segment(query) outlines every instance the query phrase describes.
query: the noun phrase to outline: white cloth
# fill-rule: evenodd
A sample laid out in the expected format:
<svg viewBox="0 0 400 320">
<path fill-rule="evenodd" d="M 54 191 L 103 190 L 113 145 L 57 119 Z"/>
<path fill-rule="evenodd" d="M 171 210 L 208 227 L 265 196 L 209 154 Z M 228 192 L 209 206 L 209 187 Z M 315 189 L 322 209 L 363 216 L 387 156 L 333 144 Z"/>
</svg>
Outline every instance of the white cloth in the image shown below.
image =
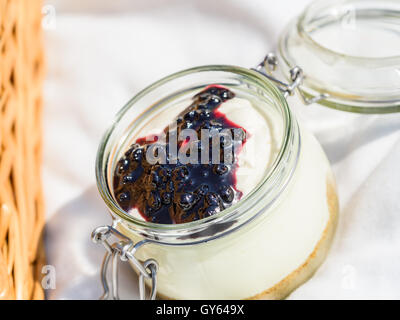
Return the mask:
<svg viewBox="0 0 400 320">
<path fill-rule="evenodd" d="M 56 290 L 47 290 L 50 299 L 96 299 L 101 293 L 99 270 L 104 249 L 89 242 L 92 228 L 111 222 L 106 207 L 96 190 L 94 168 L 96 151 L 101 137 L 116 113 L 129 99 L 141 89 L 165 75 L 190 67 L 207 64 L 230 64 L 248 67 L 256 65 L 267 51 L 275 50 L 279 35 L 291 18 L 298 14 L 309 1 L 280 0 L 234 1 L 142 0 L 133 1 L 79 0 L 47 0 L 56 10 L 56 18 L 47 26 L 46 37 L 48 72 L 45 89 L 44 137 L 45 145 L 43 170 L 48 222 L 46 240 L 49 264 L 56 266 L 57 284 Z M 400 114 L 378 115 L 360 115 L 341 112 L 316 105 L 305 107 L 291 97 L 291 105 L 320 141 L 330 160 L 337 178 L 341 208 L 340 220 L 334 243 L 328 258 L 312 279 L 295 291 L 289 298 L 295 299 L 356 298 L 400 298 L 400 167 Z M 125 298 L 137 298 L 137 279 L 128 267 L 122 267 L 121 296 Z"/>
</svg>

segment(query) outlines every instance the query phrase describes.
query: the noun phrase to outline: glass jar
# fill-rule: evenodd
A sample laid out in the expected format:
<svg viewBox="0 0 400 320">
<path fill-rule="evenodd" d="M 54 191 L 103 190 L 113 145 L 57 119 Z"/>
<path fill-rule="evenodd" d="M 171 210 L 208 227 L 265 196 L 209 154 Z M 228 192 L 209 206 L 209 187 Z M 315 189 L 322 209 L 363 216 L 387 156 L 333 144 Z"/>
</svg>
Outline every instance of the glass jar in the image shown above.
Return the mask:
<svg viewBox="0 0 400 320">
<path fill-rule="evenodd" d="M 118 246 L 106 246 L 110 252 L 103 265 L 107 266 L 108 260 L 117 250 L 122 257 L 129 261 L 141 277 L 142 288 L 145 280 L 150 286 L 156 272 L 157 293 L 161 298 L 176 299 L 248 299 L 283 298 L 310 277 L 323 260 L 329 247 L 335 229 L 338 211 L 335 182 L 327 158 L 315 138 L 298 123 L 291 111 L 284 96 L 271 81 L 257 71 L 236 67 L 219 65 L 194 68 L 174 74 L 155 83 L 135 96 L 118 114 L 115 122 L 105 135 L 100 145 L 96 166 L 97 181 L 100 192 L 112 215 L 114 235 L 126 241 Z M 155 115 L 172 109 L 178 103 L 192 96 L 210 84 L 219 84 L 233 91 L 237 96 L 252 102 L 263 112 L 275 115 L 273 124 L 280 133 L 278 155 L 255 189 L 233 206 L 215 215 L 194 222 L 171 225 L 157 224 L 137 219 L 122 210 L 113 196 L 113 175 L 118 160 L 134 141 L 145 124 L 150 122 Z M 113 280 L 113 296 L 117 297 L 116 271 Z M 154 265 L 158 264 L 158 270 L 147 268 L 150 264 Z M 103 281 L 107 271 L 103 270 Z M 106 292 L 108 287 L 105 281 Z"/>
<path fill-rule="evenodd" d="M 320 0 L 313 3 L 287 27 L 280 39 L 278 55 L 268 54 L 262 63 L 252 70 L 229 66 L 206 66 L 180 72 L 157 82 L 137 95 L 120 111 L 114 124 L 107 132 L 100 146 L 96 167 L 98 188 L 113 217 L 113 225 L 97 229 L 93 234 L 94 241 L 103 243 L 107 250 L 102 269 L 102 279 L 106 297 L 118 298 L 117 265 L 119 260 L 128 260 L 138 273 L 141 298 L 145 298 L 145 283 L 152 287 L 151 298 L 155 298 L 156 288 L 160 297 L 176 299 L 220 299 L 283 298 L 308 278 L 323 260 L 334 233 L 338 211 L 335 185 L 329 163 L 315 138 L 296 120 L 288 106 L 286 99 L 296 91 L 306 104 L 316 103 L 344 111 L 364 113 L 400 112 L 400 58 L 398 49 L 400 44 L 400 4 L 398 0 Z M 256 187 L 238 203 L 216 215 L 194 222 L 175 225 L 163 225 L 142 221 L 124 212 L 118 205 L 113 196 L 112 177 L 117 161 L 144 126 L 160 112 L 168 113 L 175 104 L 188 98 L 210 84 L 220 84 L 234 91 L 236 95 L 251 102 L 266 112 L 275 114 L 273 123 L 280 134 L 279 151 L 275 160 Z M 107 266 L 112 259 L 112 289 L 110 293 L 107 278 Z M 107 239 L 113 235 L 119 240 L 112 246 Z"/>
<path fill-rule="evenodd" d="M 300 66 L 304 73 L 304 82 L 300 88 L 304 96 L 310 98 L 323 95 L 323 99 L 318 100 L 320 104 L 340 110 L 361 113 L 387 113 L 400 112 L 400 2 L 396 0 L 325 0 L 312 2 L 300 16 L 290 23 L 280 38 L 278 56 L 280 64 L 285 75 L 295 66 Z"/>
</svg>

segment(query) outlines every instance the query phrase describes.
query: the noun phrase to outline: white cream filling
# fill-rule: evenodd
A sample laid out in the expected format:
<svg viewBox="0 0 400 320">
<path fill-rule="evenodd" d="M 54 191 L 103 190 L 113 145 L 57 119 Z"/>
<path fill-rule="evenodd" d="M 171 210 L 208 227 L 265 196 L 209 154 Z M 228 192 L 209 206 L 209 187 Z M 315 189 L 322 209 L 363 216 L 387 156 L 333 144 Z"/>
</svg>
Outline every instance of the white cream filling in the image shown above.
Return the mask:
<svg viewBox="0 0 400 320">
<path fill-rule="evenodd" d="M 290 183 L 280 197 L 280 201 L 257 219 L 225 237 L 200 244 L 185 246 L 169 246 L 150 244 L 140 249 L 136 254 L 142 261 L 152 258 L 157 260 L 159 265 L 158 280 L 158 291 L 161 295 L 175 299 L 241 299 L 251 297 L 271 288 L 304 264 L 315 249 L 328 225 L 330 215 L 327 199 L 327 179 L 331 174 L 329 164 L 322 150 L 313 136 L 305 130 L 301 130 L 301 153 L 298 164 Z M 225 114 L 229 120 L 244 128 L 250 135 L 239 157 L 239 168 L 237 172 L 237 188 L 242 191 L 244 197 L 255 188 L 271 166 L 279 151 L 282 132 L 278 115 L 274 114 L 273 108 L 262 112 L 247 100 L 236 97 L 219 106 L 219 111 Z M 170 123 L 191 103 L 189 99 L 149 118 L 143 126 L 137 129 L 134 139 L 160 132 Z M 118 228 L 136 243 L 142 239 L 123 224 Z M 138 218 L 142 219 L 137 210 L 130 213 Z M 290 281 L 297 281 L 296 276 Z"/>
<path fill-rule="evenodd" d="M 320 241 L 329 222 L 330 214 L 327 199 L 327 179 L 331 174 L 329 163 L 315 138 L 302 128 L 301 133 L 301 153 L 298 164 L 290 183 L 280 197 L 280 201 L 257 219 L 225 237 L 200 244 L 185 246 L 169 246 L 150 244 L 140 249 L 136 254 L 142 261 L 152 258 L 159 262 L 158 282 L 158 291 L 161 295 L 175 299 L 245 299 L 261 293 L 277 284 L 305 263 Z M 248 101 L 240 98 L 235 98 L 224 103 L 219 110 L 229 119 L 249 132 L 250 136 L 245 145 L 246 150 L 239 154 L 239 168 L 237 172 L 237 187 L 246 195 L 254 189 L 269 169 L 279 151 L 282 134 L 277 116 L 272 109 L 261 112 Z M 138 128 L 138 137 L 159 132 L 190 104 L 186 101 L 175 107 L 172 113 L 171 108 L 152 117 L 142 128 Z M 122 223 L 119 229 L 136 243 L 142 239 Z M 137 217 L 141 218 L 138 213 L 131 212 Z M 297 281 L 296 276 L 290 281 Z M 311 272 L 316 269 L 309 267 Z"/>
<path fill-rule="evenodd" d="M 321 239 L 328 224 L 330 215 L 327 199 L 327 179 L 331 174 L 329 164 L 322 150 L 313 136 L 302 129 L 302 149 L 298 165 L 290 184 L 281 196 L 281 201 L 260 218 L 225 237 L 197 245 L 179 246 L 148 245 L 136 253 L 141 260 L 153 258 L 159 262 L 158 283 L 158 292 L 164 296 L 175 299 L 245 299 L 261 293 L 274 286 L 305 263 Z M 136 242 L 141 239 L 122 224 L 121 230 Z M 290 281 L 297 281 L 296 276 Z M 285 285 L 290 287 L 290 282 Z"/>
</svg>

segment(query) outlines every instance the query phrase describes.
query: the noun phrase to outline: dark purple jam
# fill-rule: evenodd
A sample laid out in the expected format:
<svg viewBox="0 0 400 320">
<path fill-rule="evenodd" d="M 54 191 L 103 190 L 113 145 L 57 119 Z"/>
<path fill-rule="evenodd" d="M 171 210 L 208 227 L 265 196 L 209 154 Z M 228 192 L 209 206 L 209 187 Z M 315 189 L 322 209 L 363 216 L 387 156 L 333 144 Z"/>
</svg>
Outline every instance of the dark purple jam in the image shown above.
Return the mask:
<svg viewBox="0 0 400 320">
<path fill-rule="evenodd" d="M 162 143 L 156 138 L 143 137 L 138 139 L 118 162 L 114 175 L 114 195 L 121 208 L 128 212 L 135 207 L 146 221 L 163 224 L 176 224 L 194 221 L 216 214 L 240 200 L 242 194 L 236 187 L 237 155 L 246 139 L 246 131 L 228 119 L 225 115 L 218 111 L 218 107 L 227 100 L 234 98 L 234 93 L 221 86 L 211 85 L 192 98 L 193 103 L 178 116 L 175 128 L 171 132 L 169 126 L 164 129 L 165 138 Z M 213 158 L 211 147 L 216 145 L 210 137 L 208 144 L 199 138 L 195 141 L 188 139 L 177 142 L 177 150 L 188 143 L 198 150 L 198 162 L 184 164 L 170 153 L 169 139 L 173 136 L 177 137 L 185 129 L 194 129 L 200 138 L 201 129 L 207 129 L 214 133 L 229 130 L 234 138 L 225 140 L 223 136 L 218 138 L 219 163 Z M 155 145 L 165 152 L 165 161 L 153 164 L 147 161 L 147 154 L 148 148 Z M 228 142 L 231 148 L 230 161 L 224 161 L 227 154 L 224 150 Z M 205 158 L 201 158 L 202 154 L 206 154 Z"/>
</svg>

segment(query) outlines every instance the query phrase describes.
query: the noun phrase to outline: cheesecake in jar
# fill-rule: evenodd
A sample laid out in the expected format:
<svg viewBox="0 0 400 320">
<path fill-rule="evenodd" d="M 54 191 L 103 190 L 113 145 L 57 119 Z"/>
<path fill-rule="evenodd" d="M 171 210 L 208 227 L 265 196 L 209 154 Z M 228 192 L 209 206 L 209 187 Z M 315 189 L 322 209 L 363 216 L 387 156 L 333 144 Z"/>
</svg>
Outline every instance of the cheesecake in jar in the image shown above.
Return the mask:
<svg viewBox="0 0 400 320">
<path fill-rule="evenodd" d="M 232 66 L 208 66 L 183 71 L 157 82 L 137 95 L 120 111 L 114 124 L 106 134 L 100 146 L 96 167 L 99 189 L 112 214 L 116 228 L 135 243 L 145 240 L 150 242 L 135 253 L 141 261 L 154 258 L 158 263 L 157 288 L 159 298 L 176 299 L 282 299 L 313 274 L 325 257 L 335 229 L 338 208 L 335 185 L 329 163 L 316 139 L 297 122 L 279 90 L 263 76 L 253 71 Z"/>
</svg>

